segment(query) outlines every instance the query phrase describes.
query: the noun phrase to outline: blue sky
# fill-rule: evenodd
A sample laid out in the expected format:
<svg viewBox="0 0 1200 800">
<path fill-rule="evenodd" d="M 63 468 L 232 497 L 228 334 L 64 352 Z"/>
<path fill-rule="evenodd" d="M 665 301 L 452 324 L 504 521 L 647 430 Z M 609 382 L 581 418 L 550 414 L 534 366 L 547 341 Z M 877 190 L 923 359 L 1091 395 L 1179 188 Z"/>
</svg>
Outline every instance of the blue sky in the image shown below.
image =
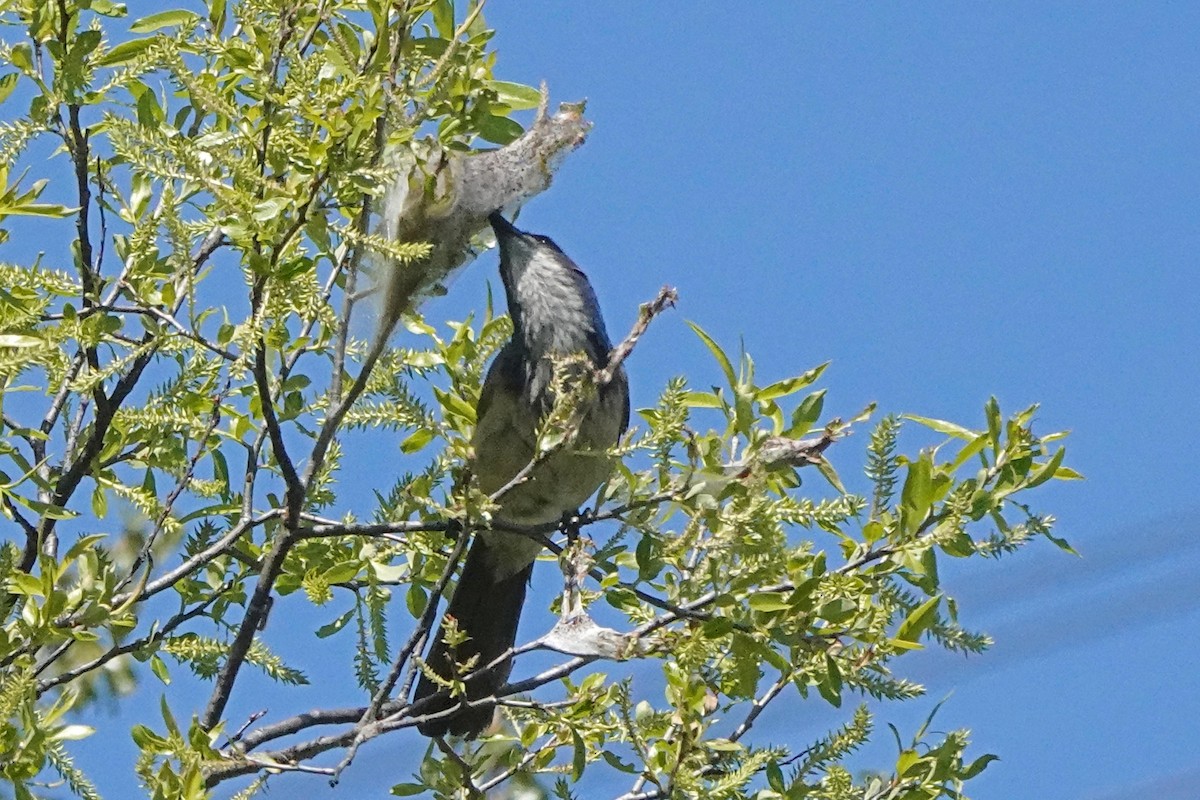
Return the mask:
<svg viewBox="0 0 1200 800">
<path fill-rule="evenodd" d="M 1076 560 L 1041 541 L 1013 558 L 951 570 L 946 579 L 966 618 L 997 636 L 994 652 L 967 660 L 925 653 L 913 659 L 911 676 L 929 684 L 928 698 L 876 711 L 908 733 L 949 693 L 935 728 L 971 727 L 977 750 L 1002 756 L 971 788 L 975 800 L 1193 798 L 1200 768 L 1195 742 L 1200 716 L 1200 597 L 1194 476 L 1199 368 L 1200 147 L 1200 7 L 1187 4 L 742 4 L 580 3 L 492 0 L 486 18 L 497 30 L 498 78 L 549 85 L 556 101 L 585 98 L 596 126 L 586 145 L 567 160 L 552 189 L 525 207 L 521 226 L 551 235 L 590 273 L 616 337 L 664 282 L 680 289 L 680 307 L 657 321 L 629 364 L 635 405 L 648 405 L 668 378 L 683 371 L 701 385 L 716 377 L 708 356 L 683 321 L 693 319 L 733 350 L 743 341 L 764 378 L 784 377 L 829 359 L 827 410 L 850 414 L 874 399 L 884 411 L 911 412 L 979 426 L 984 401 L 994 393 L 1008 412 L 1041 401 L 1040 429 L 1069 428 L 1068 459 L 1089 481 L 1046 487 L 1036 500 L 1084 556 Z M 380 796 L 397 769 L 396 748 L 413 754 L 414 741 L 368 747 L 335 793 L 308 775 L 278 784 L 308 797 Z M 431 319 L 459 317 L 482 304 L 496 259 L 488 254 L 464 271 L 427 313 Z M 803 741 L 846 715 L 814 703 L 763 715 L 760 734 Z M 81 750 L 103 788 L 119 786 L 109 741 L 97 737 Z M 863 442 L 852 439 L 832 456 L 845 474 L 859 468 Z M 887 765 L 891 753 L 885 728 L 858 766 Z M 314 641 L 299 633 L 291 650 L 311 650 Z"/>
<path fill-rule="evenodd" d="M 973 786 L 973 798 L 1095 800 L 1194 798 L 1200 763 L 1194 745 L 1200 713 L 1200 597 L 1194 476 L 1200 370 L 1200 279 L 1195 262 L 1200 243 L 1200 6 L 1178 3 L 830 4 L 569 4 L 527 1 L 489 4 L 502 78 L 534 83 L 545 79 L 559 101 L 585 97 L 596 127 L 586 146 L 567 161 L 553 188 L 526 207 L 522 224 L 551 234 L 589 270 L 614 331 L 625 330 L 637 306 L 665 282 L 681 290 L 680 309 L 657 324 L 630 364 L 636 400 L 646 403 L 670 373 L 711 374 L 706 356 L 681 320 L 694 319 L 729 346 L 743 340 L 765 377 L 780 377 L 830 358 L 828 409 L 855 410 L 864 403 L 975 424 L 990 393 L 1009 410 L 1040 401 L 1042 430 L 1069 428 L 1068 455 L 1089 481 L 1050 487 L 1038 499 L 1084 556 L 1076 560 L 1041 542 L 1005 562 L 974 565 L 948 578 L 967 616 L 998 637 L 994 652 L 967 660 L 929 654 L 914 660 L 913 677 L 929 682 L 929 699 L 878 710 L 907 731 L 952 690 L 935 727 L 971 727 L 977 747 L 1002 756 Z M 815 731 L 836 717 L 822 708 L 793 709 L 766 719 L 783 736 L 793 724 Z M 452 291 L 469 295 L 492 271 L 486 256 L 458 280 Z M 855 470 L 862 442 L 851 442 L 834 462 Z M 883 745 L 861 761 L 881 765 L 891 752 Z"/>
</svg>

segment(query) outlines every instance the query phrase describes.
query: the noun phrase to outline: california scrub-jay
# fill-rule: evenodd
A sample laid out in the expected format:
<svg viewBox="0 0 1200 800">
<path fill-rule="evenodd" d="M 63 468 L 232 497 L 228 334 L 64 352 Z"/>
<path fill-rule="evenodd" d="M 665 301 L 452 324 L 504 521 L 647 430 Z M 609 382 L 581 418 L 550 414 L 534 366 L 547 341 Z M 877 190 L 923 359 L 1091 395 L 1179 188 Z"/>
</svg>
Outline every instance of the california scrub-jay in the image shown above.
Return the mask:
<svg viewBox="0 0 1200 800">
<path fill-rule="evenodd" d="M 481 392 L 472 442 L 475 453 L 473 468 L 481 490 L 490 495 L 504 487 L 536 458 L 538 428 L 554 404 L 554 360 L 582 354 L 595 370 L 606 367 L 612 346 L 593 289 L 585 275 L 549 237 L 519 231 L 497 212 L 488 217 L 500 247 L 500 270 L 514 333 L 489 368 Z M 485 530 L 475 537 L 446 613 L 469 639 L 449 653 L 439 629 L 425 661 L 438 676 L 454 675 L 453 664 L 478 656 L 473 669 L 483 668 L 513 647 L 526 588 L 542 544 L 529 537 L 501 530 Z M 613 464 L 605 452 L 616 443 L 628 425 L 630 407 L 626 374 L 620 368 L 584 408 L 575 440 L 536 463 L 526 480 L 513 486 L 499 498 L 492 522 L 515 526 L 531 526 L 553 522 L 578 509 L 609 475 Z M 425 736 L 441 736 L 450 733 L 474 738 L 493 720 L 492 705 L 479 705 L 417 726 Z M 422 710 L 426 715 L 444 711 L 461 702 L 490 697 L 506 682 L 513 666 L 511 658 L 466 683 L 465 698 L 444 696 Z M 435 694 L 441 687 L 422 674 L 413 701 Z"/>
</svg>

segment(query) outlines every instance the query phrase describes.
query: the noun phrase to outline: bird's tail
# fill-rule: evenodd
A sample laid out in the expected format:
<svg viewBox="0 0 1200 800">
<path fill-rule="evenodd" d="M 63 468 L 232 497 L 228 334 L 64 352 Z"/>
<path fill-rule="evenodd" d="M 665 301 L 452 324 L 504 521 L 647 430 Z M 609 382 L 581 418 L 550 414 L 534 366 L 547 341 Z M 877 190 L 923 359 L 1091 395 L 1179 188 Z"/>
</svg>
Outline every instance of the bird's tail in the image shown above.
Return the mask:
<svg viewBox="0 0 1200 800">
<path fill-rule="evenodd" d="M 463 571 L 445 614 L 457 620 L 458 629 L 469 638 L 450 652 L 443 640 L 444 626 L 439 629 L 426 658 L 427 665 L 440 676 L 448 677 L 454 674 L 454 662 L 462 663 L 478 655 L 474 669 L 483 668 L 513 647 L 527 586 L 533 567 L 532 563 L 515 574 L 498 577 L 491 548 L 481 535 L 476 537 L 468 552 Z M 490 725 L 494 712 L 493 705 L 482 705 L 468 708 L 418 725 L 419 732 L 427 736 L 441 736 L 449 733 L 474 738 Z M 511 657 L 489 671 L 467 681 L 465 698 L 444 696 L 419 711 L 422 716 L 447 710 L 464 700 L 475 700 L 493 695 L 507 680 L 512 667 Z M 415 690 L 414 702 L 435 694 L 442 688 L 422 674 Z"/>
</svg>

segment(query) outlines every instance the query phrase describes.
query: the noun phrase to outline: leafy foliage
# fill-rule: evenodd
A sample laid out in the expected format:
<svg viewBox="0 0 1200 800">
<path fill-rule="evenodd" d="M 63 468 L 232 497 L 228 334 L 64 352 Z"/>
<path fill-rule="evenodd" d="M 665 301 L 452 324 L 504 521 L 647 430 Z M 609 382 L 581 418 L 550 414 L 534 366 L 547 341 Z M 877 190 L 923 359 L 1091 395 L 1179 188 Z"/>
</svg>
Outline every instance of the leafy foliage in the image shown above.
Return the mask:
<svg viewBox="0 0 1200 800">
<path fill-rule="evenodd" d="M 366 739 L 408 735 L 423 711 L 406 699 L 466 536 L 486 525 L 494 502 L 471 482 L 469 441 L 485 366 L 512 330 L 504 316 L 434 325 L 407 307 L 396 339 L 359 333 L 372 282 L 415 273 L 436 242 L 381 236 L 373 211 L 398 179 L 436 205 L 456 186 L 435 156 L 512 142 L 523 130 L 511 113 L 539 105 L 537 90 L 494 79 L 490 31 L 476 4 L 457 16 L 453 2 L 207 0 L 204 13 L 168 9 L 134 19 L 113 0 L 17 0 L 2 4 L 0 163 L 49 170 L 33 182 L 12 165 L 0 171 L 0 243 L 36 237 L 49 245 L 32 263 L 0 264 L 0 381 L 5 435 L 0 444 L 0 507 L 15 534 L 0 550 L 0 778 L 18 799 L 42 796 L 51 781 L 83 799 L 99 793 L 71 758 L 70 743 L 93 732 L 74 721 L 89 702 L 126 697 L 146 680 L 205 686 L 208 702 L 182 710 L 173 694 L 131 731 L 141 755 L 133 769 L 150 797 L 201 797 L 228 780 L 250 798 L 283 769 L 338 775 Z M 866 495 L 847 493 L 831 459 L 874 409 L 840 420 L 824 412 L 823 367 L 759 386 L 750 356 L 731 357 L 697 325 L 722 384 L 704 390 L 672 377 L 617 452 L 621 462 L 591 512 L 534 532 L 593 581 L 577 588 L 580 603 L 619 627 L 626 654 L 644 660 L 637 679 L 613 680 L 596 656 L 576 656 L 508 686 L 503 722 L 487 739 L 434 752 L 392 794 L 471 795 L 510 782 L 557 797 L 591 796 L 577 784 L 598 773 L 633 784 L 626 797 L 955 798 L 992 757 L 965 760 L 967 734 L 918 732 L 888 773 L 854 780 L 844 762 L 876 726 L 861 702 L 843 726 L 812 743 L 751 746 L 746 735 L 770 703 L 824 702 L 839 707 L 853 695 L 904 701 L 923 692 L 895 670 L 898 658 L 929 643 L 972 653 L 987 648 L 987 636 L 965 629 L 937 574 L 942 559 L 1005 555 L 1038 536 L 1070 549 L 1026 503 L 1025 494 L 1050 479 L 1075 479 L 1052 435 L 1034 433 L 1035 407 L 1005 417 L 992 399 L 978 429 L 912 416 L 934 444 L 912 456 L 898 454 L 902 417 L 883 416 L 869 436 Z M 286 687 L 306 684 L 305 664 L 290 664 L 271 648 L 270 606 L 284 599 L 316 608 L 323 659 L 338 657 L 362 707 L 311 711 L 312 698 L 297 695 L 292 716 L 239 724 L 230 708 L 254 671 Z M 542 435 L 547 447 L 569 446 L 572 409 L 568 392 Z M 373 507 L 338 479 L 372 475 Z M 423 183 L 397 165 L 424 164 Z M 400 454 L 377 455 L 395 437 Z"/>
</svg>

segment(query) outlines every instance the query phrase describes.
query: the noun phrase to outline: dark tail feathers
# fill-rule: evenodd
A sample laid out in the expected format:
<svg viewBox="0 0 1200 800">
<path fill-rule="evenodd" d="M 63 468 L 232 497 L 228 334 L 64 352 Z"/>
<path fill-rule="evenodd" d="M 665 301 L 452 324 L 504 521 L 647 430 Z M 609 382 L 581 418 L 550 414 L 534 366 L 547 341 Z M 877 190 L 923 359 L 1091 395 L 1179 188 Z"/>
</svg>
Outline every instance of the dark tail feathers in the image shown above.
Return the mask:
<svg viewBox="0 0 1200 800">
<path fill-rule="evenodd" d="M 451 676 L 453 662 L 463 662 L 478 654 L 475 669 L 482 668 L 513 647 L 521 611 L 533 564 L 511 576 L 497 581 L 486 541 L 478 535 L 469 550 L 460 580 L 446 612 L 457 620 L 459 630 L 469 636 L 468 640 L 456 648 L 452 659 L 443 641 L 444 630 L 439 628 L 425 661 L 433 671 L 442 676 Z M 486 705 L 463 709 L 453 714 L 418 725 L 419 732 L 427 736 L 442 736 L 448 733 L 474 738 L 491 724 L 495 707 Z M 507 680 L 512 668 L 511 658 L 489 671 L 468 681 L 465 700 L 474 700 L 494 694 Z M 421 709 L 420 715 L 438 713 L 456 705 L 464 698 L 451 698 L 447 694 Z M 414 702 L 437 693 L 441 688 L 422 674 L 415 690 Z"/>
</svg>

